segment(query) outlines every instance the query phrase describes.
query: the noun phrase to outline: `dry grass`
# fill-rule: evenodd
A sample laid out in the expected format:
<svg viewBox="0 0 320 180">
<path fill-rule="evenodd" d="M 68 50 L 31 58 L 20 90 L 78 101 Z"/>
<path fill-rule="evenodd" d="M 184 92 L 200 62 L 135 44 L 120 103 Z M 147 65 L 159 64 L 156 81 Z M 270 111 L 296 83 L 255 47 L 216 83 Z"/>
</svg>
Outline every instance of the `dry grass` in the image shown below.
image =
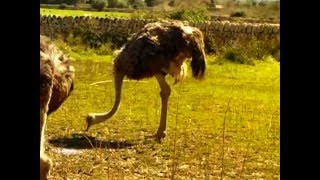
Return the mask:
<svg viewBox="0 0 320 180">
<path fill-rule="evenodd" d="M 159 88 L 155 79 L 148 79 L 143 83 L 134 81 L 124 82 L 122 103 L 116 116 L 104 123 L 95 126 L 88 132 L 84 132 L 85 126 L 84 116 L 89 112 L 100 112 L 108 110 L 112 106 L 114 99 L 114 91 L 112 82 L 95 86 L 89 85 L 94 82 L 103 81 L 112 79 L 112 65 L 110 56 L 76 56 L 79 60 L 73 62 L 76 69 L 75 91 L 59 110 L 49 117 L 47 127 L 48 153 L 55 163 L 50 179 L 221 179 L 279 179 L 280 172 L 279 143 L 280 139 L 279 116 L 279 88 L 280 72 L 279 63 L 272 60 L 257 62 L 255 66 L 242 65 L 229 63 L 218 65 L 214 63 L 214 57 L 208 57 L 208 69 L 205 80 L 201 82 L 194 80 L 189 75 L 185 81 L 172 87 L 172 93 L 169 102 L 167 137 L 161 145 L 146 137 L 155 133 L 159 122 L 160 104 Z M 172 85 L 173 80 L 167 77 Z"/>
</svg>

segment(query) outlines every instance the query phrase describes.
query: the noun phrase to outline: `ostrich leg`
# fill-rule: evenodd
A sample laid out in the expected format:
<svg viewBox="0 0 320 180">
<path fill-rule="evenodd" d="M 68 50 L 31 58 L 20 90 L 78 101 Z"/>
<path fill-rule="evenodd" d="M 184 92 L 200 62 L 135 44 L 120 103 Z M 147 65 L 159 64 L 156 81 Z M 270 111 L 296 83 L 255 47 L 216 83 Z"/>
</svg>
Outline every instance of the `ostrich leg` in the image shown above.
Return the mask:
<svg viewBox="0 0 320 180">
<path fill-rule="evenodd" d="M 171 93 L 171 89 L 165 79 L 165 76 L 160 74 L 158 74 L 154 76 L 156 77 L 156 78 L 161 90 L 160 89 L 161 103 L 162 101 L 161 110 L 161 114 L 159 126 L 157 132 L 155 136 L 158 142 L 161 142 L 161 139 L 165 137 L 165 133 L 167 121 L 167 114 L 168 100 Z"/>
<path fill-rule="evenodd" d="M 50 174 L 50 171 L 52 167 L 52 160 L 46 155 L 44 151 L 45 151 L 44 142 L 45 144 L 45 130 L 47 117 L 47 113 L 49 108 L 49 104 L 52 93 L 52 83 L 50 82 L 47 86 L 40 89 L 40 93 L 45 95 L 41 96 L 43 97 L 40 97 L 40 180 L 46 180 L 48 175 Z"/>
</svg>

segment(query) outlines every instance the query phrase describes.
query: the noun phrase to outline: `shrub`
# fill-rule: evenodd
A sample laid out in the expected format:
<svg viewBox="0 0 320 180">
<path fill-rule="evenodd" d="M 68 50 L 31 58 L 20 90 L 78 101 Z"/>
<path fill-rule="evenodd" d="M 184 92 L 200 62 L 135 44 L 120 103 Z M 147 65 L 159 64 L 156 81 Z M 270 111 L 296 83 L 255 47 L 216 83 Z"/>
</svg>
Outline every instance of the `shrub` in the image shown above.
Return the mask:
<svg viewBox="0 0 320 180">
<path fill-rule="evenodd" d="M 118 0 L 118 2 L 117 7 L 120 8 L 128 8 L 128 2 L 125 0 Z"/>
<path fill-rule="evenodd" d="M 100 47 L 96 49 L 96 54 L 99 55 L 109 55 L 113 54 L 112 43 L 108 42 L 102 44 L 101 45 Z"/>
<path fill-rule="evenodd" d="M 214 38 L 206 36 L 204 37 L 205 51 L 208 54 L 214 54 L 216 53 L 218 48 L 216 43 L 214 39 Z"/>
<path fill-rule="evenodd" d="M 113 8 L 117 7 L 118 3 L 118 0 L 107 0 L 108 2 L 108 8 Z"/>
<path fill-rule="evenodd" d="M 251 57 L 239 48 L 233 46 L 229 46 L 231 47 L 226 48 L 223 57 L 227 60 L 235 63 L 244 64 L 254 65 L 253 58 Z"/>
<path fill-rule="evenodd" d="M 171 19 L 179 20 L 183 20 L 197 22 L 202 22 L 210 19 L 210 15 L 207 9 L 203 7 L 196 7 L 190 6 L 192 7 L 184 8 L 179 8 L 170 12 L 169 13 L 168 17 Z"/>
<path fill-rule="evenodd" d="M 129 0 L 128 2 L 131 7 L 135 9 L 142 7 L 145 7 L 146 5 L 145 1 L 143 0 Z"/>
<path fill-rule="evenodd" d="M 241 10 L 236 10 L 238 11 L 231 12 L 230 17 L 246 17 L 246 13 L 245 12 Z"/>
<path fill-rule="evenodd" d="M 106 5 L 106 1 L 104 0 L 93 0 L 91 4 L 91 7 L 96 10 L 101 11 L 103 10 Z"/>
<path fill-rule="evenodd" d="M 82 41 L 81 37 L 80 36 L 74 37 L 74 35 L 73 34 L 69 34 L 66 39 L 65 41 L 69 44 L 75 46 L 82 44 L 83 44 Z"/>
<path fill-rule="evenodd" d="M 172 0 L 167 4 L 172 7 L 175 5 L 175 1 L 173 0 Z"/>
<path fill-rule="evenodd" d="M 145 0 L 146 5 L 149 7 L 153 7 L 156 3 L 157 0 Z"/>
<path fill-rule="evenodd" d="M 278 50 L 272 55 L 275 60 L 279 62 L 280 62 L 280 49 Z"/>
<path fill-rule="evenodd" d="M 87 27 L 81 28 L 80 28 L 74 31 L 72 35 L 69 35 L 66 39 L 66 40 L 69 44 L 78 46 L 79 45 L 83 45 L 88 48 L 103 51 L 108 51 L 105 46 L 107 42 L 109 44 L 107 48 L 116 49 L 121 47 L 127 42 L 128 36 L 129 35 L 116 32 L 102 32 L 98 31 L 99 27 L 94 24 L 91 25 Z"/>
<path fill-rule="evenodd" d="M 59 9 L 64 9 L 68 6 L 66 5 L 68 4 L 62 3 L 59 5 Z"/>
<path fill-rule="evenodd" d="M 124 8 L 128 7 L 128 2 L 124 0 L 108 0 L 108 8 Z"/>
<path fill-rule="evenodd" d="M 163 11 L 147 11 L 141 10 L 137 10 L 132 13 L 131 14 L 131 18 L 134 19 L 149 19 L 156 20 L 163 19 L 167 18 L 167 14 Z"/>
<path fill-rule="evenodd" d="M 210 40 L 212 39 L 205 38 L 205 44 L 207 51 L 209 47 L 213 49 L 217 56 L 216 63 L 222 64 L 224 61 L 229 61 L 235 63 L 253 65 L 255 61 L 260 60 L 262 61 L 271 58 L 266 58 L 272 56 L 276 61 L 280 61 L 280 35 L 275 38 L 269 39 L 257 39 L 254 37 L 248 41 L 238 40 L 231 41 L 226 43 L 218 41 Z M 209 42 L 210 43 L 206 43 L 206 41 Z"/>
<path fill-rule="evenodd" d="M 258 5 L 263 7 L 267 5 L 267 2 L 263 0 L 259 2 Z"/>
</svg>

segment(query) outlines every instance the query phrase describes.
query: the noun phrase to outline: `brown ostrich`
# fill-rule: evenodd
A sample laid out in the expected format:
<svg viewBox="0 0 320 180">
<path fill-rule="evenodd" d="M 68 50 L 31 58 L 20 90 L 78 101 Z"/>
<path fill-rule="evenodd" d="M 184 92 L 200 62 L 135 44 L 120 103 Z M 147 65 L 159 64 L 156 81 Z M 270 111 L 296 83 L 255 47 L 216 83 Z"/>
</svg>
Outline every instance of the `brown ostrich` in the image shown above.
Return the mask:
<svg viewBox="0 0 320 180">
<path fill-rule="evenodd" d="M 73 90 L 74 70 L 73 66 L 70 65 L 70 59 L 66 56 L 46 37 L 40 35 L 40 179 L 43 180 L 47 178 L 50 172 L 52 165 L 52 161 L 45 153 L 44 142 L 45 144 L 45 135 L 44 135 L 46 123 L 47 116 L 51 113 L 57 110 L 68 97 Z"/>
<path fill-rule="evenodd" d="M 191 63 L 192 74 L 194 78 L 201 79 L 204 75 L 206 69 L 206 65 L 204 48 L 203 35 L 201 31 L 197 28 L 185 25 L 181 22 L 175 21 L 161 21 L 163 22 L 149 23 L 143 29 L 132 37 L 125 45 L 114 60 L 114 65 L 113 69 L 115 88 L 115 101 L 111 111 L 104 113 L 89 113 L 86 119 L 88 131 L 91 125 L 101 123 L 112 117 L 117 111 L 120 104 L 122 83 L 125 76 L 130 79 L 139 80 L 146 78 L 155 77 L 160 87 L 161 105 L 161 113 L 159 126 L 157 132 L 154 136 L 160 143 L 165 134 L 167 119 L 167 111 L 168 101 L 171 91 L 169 84 L 165 81 L 165 76 L 169 74 L 177 80 L 180 80 L 182 74 L 184 62 L 187 58 L 192 58 Z"/>
</svg>

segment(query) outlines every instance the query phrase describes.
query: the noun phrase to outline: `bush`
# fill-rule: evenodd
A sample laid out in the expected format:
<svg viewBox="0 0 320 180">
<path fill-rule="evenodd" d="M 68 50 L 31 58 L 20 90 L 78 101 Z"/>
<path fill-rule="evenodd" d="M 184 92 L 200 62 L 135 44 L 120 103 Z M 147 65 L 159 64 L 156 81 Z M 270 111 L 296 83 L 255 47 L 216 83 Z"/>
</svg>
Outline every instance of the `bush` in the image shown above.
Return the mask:
<svg viewBox="0 0 320 180">
<path fill-rule="evenodd" d="M 145 0 L 145 2 L 148 7 L 152 7 L 156 4 L 156 0 Z"/>
<path fill-rule="evenodd" d="M 82 44 L 83 44 L 82 41 L 81 37 L 80 36 L 74 37 L 74 35 L 73 34 L 69 34 L 66 39 L 66 42 L 71 45 L 76 46 Z"/>
<path fill-rule="evenodd" d="M 146 5 L 145 1 L 143 0 L 129 0 L 128 2 L 131 7 L 135 9 L 142 8 L 140 7 L 145 7 Z"/>
<path fill-rule="evenodd" d="M 267 5 L 267 2 L 263 0 L 259 2 L 258 5 L 263 7 Z"/>
<path fill-rule="evenodd" d="M 134 19 L 150 19 L 154 20 L 165 19 L 166 17 L 166 15 L 164 11 L 150 11 L 140 10 L 136 10 L 132 13 L 131 14 L 131 18 Z"/>
<path fill-rule="evenodd" d="M 62 3 L 59 5 L 59 9 L 64 9 L 68 6 L 66 5 L 68 4 Z"/>
<path fill-rule="evenodd" d="M 207 9 L 203 7 L 190 7 L 186 8 L 179 8 L 170 12 L 169 13 L 168 17 L 171 19 L 178 20 L 183 20 L 197 22 L 202 22 L 210 19 L 210 15 Z"/>
<path fill-rule="evenodd" d="M 275 60 L 280 61 L 280 37 L 272 38 L 272 40 L 268 39 L 260 39 L 252 38 L 251 40 L 244 42 L 239 40 L 231 41 L 227 43 L 216 44 L 220 42 L 213 41 L 213 44 L 209 44 L 214 47 L 213 48 L 217 54 L 218 58 L 217 59 L 220 63 L 224 61 L 228 61 L 236 63 L 254 65 L 254 62 L 258 60 L 265 60 L 267 56 L 272 56 Z M 205 49 L 208 49 L 207 45 Z"/>
<path fill-rule="evenodd" d="M 124 8 L 128 7 L 128 5 L 127 1 L 123 0 L 108 0 L 108 8 Z"/>
<path fill-rule="evenodd" d="M 255 65 L 255 64 L 252 58 L 249 58 L 244 54 L 240 52 L 239 52 L 229 51 L 231 52 L 227 52 L 225 56 L 226 59 L 232 62 L 243 64 L 251 65 Z"/>
<path fill-rule="evenodd" d="M 69 44 L 79 46 L 79 45 L 84 46 L 91 49 L 95 49 L 101 51 L 107 51 L 105 45 L 106 47 L 106 43 L 109 43 L 108 48 L 111 49 L 117 49 L 123 46 L 127 41 L 129 35 L 115 32 L 102 32 L 98 31 L 99 27 L 92 24 L 93 25 L 88 27 L 82 28 L 80 28 L 74 31 L 73 34 L 66 38 L 66 40 Z"/>
<path fill-rule="evenodd" d="M 117 7 L 118 3 L 118 0 L 107 0 L 108 4 L 108 8 L 113 8 Z"/>
<path fill-rule="evenodd" d="M 218 48 L 216 43 L 214 39 L 214 38 L 206 36 L 204 37 L 205 51 L 208 54 L 216 54 Z"/>
<path fill-rule="evenodd" d="M 104 43 L 98 48 L 96 50 L 97 55 L 109 55 L 113 54 L 112 43 L 108 42 L 107 42 L 105 43 Z"/>
<path fill-rule="evenodd" d="M 103 10 L 106 5 L 106 0 L 93 0 L 91 4 L 91 7 L 96 10 L 101 11 Z"/>
<path fill-rule="evenodd" d="M 128 8 L 128 2 L 125 0 L 118 0 L 117 8 Z"/>
<path fill-rule="evenodd" d="M 175 2 L 176 1 L 172 0 L 168 3 L 169 6 L 174 7 L 175 3 Z"/>
<path fill-rule="evenodd" d="M 40 0 L 40 3 L 43 4 L 61 4 L 63 3 L 69 5 L 75 5 L 79 3 L 81 1 L 79 0 Z"/>
<path fill-rule="evenodd" d="M 227 60 L 235 63 L 244 64 L 254 65 L 254 63 L 252 57 L 248 56 L 248 54 L 247 54 L 239 48 L 231 46 L 232 47 L 227 48 L 224 53 L 223 57 Z"/>
<path fill-rule="evenodd" d="M 246 17 L 246 13 L 244 11 L 238 10 L 237 11 L 231 12 L 230 17 Z"/>
</svg>

